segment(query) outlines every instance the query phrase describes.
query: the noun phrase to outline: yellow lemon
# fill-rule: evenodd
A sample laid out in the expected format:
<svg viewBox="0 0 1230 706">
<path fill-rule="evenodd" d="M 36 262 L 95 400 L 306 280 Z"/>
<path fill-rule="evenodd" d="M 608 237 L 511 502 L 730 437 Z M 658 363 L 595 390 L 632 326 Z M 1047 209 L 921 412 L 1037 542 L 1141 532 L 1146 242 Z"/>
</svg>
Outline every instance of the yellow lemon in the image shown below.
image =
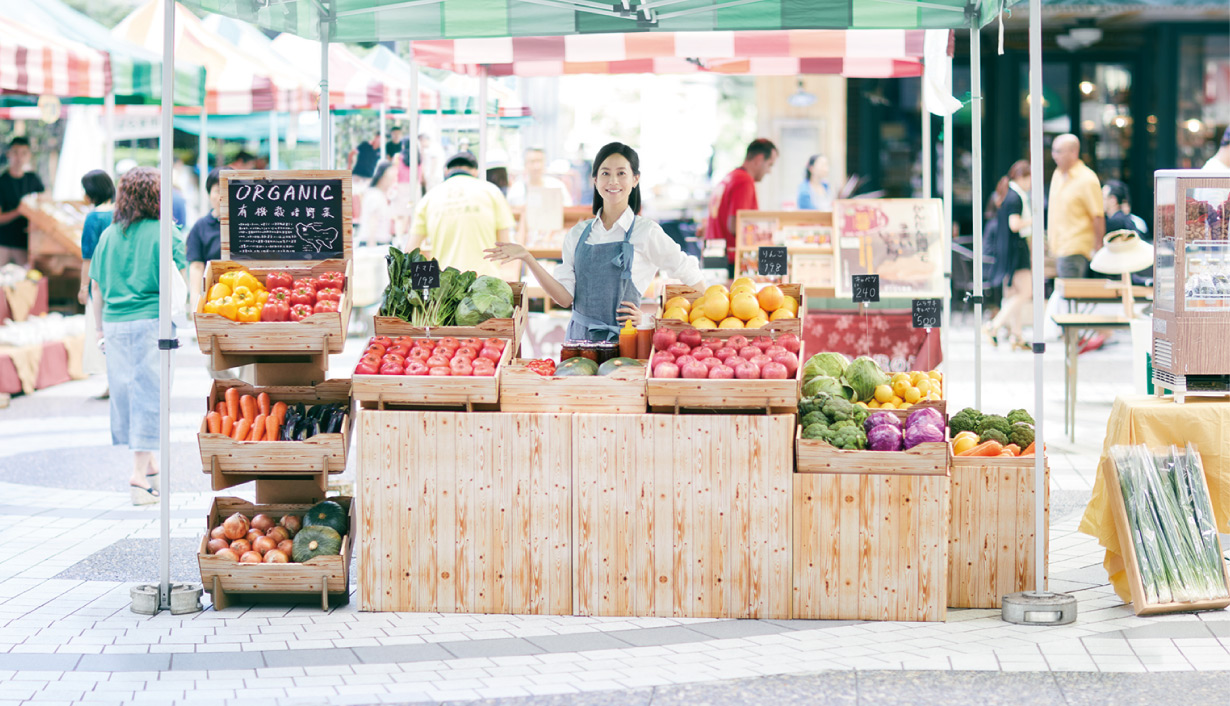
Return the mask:
<svg viewBox="0 0 1230 706">
<path fill-rule="evenodd" d="M 666 301 L 664 307 L 665 309 L 680 308 L 688 312 L 691 308 L 691 303 L 687 298 L 680 296 L 676 296 Z"/>
<path fill-rule="evenodd" d="M 909 373 L 899 372 L 891 375 L 891 382 L 895 383 L 900 380 L 909 380 Z"/>
<path fill-rule="evenodd" d="M 939 386 L 933 385 L 930 377 L 923 377 L 916 382 L 914 386 L 922 395 L 926 395 L 931 392 L 933 388 Z"/>
<path fill-rule="evenodd" d="M 938 381 L 942 380 L 942 373 L 936 370 L 931 370 L 933 371 L 929 371 L 928 376 L 934 380 Z"/>
<path fill-rule="evenodd" d="M 709 296 L 716 293 L 717 294 L 728 295 L 728 290 L 722 285 L 712 285 L 705 290 L 705 297 Z"/>
<path fill-rule="evenodd" d="M 912 384 L 916 385 L 921 380 L 928 377 L 925 372 L 918 371 L 914 371 L 910 373 L 910 379 Z"/>
<path fill-rule="evenodd" d="M 933 392 L 928 395 L 928 401 L 939 401 L 943 399 L 941 394 Z"/>
<path fill-rule="evenodd" d="M 907 401 L 900 404 L 897 408 L 903 410 L 911 408 L 913 405 Z"/>
<path fill-rule="evenodd" d="M 700 318 L 705 318 L 705 309 L 702 301 L 702 304 L 692 308 L 689 314 L 689 321 L 693 323 Z"/>
<path fill-rule="evenodd" d="M 768 312 L 773 312 L 781 307 L 784 297 L 780 289 L 774 285 L 769 285 L 759 291 L 757 297 L 761 308 Z"/>
<path fill-rule="evenodd" d="M 899 397 L 903 397 L 905 391 L 911 387 L 911 384 L 907 376 L 903 378 L 897 378 L 892 381 L 892 389 L 895 395 Z"/>
<path fill-rule="evenodd" d="M 749 294 L 755 297 L 755 288 L 749 285 L 740 285 L 731 289 L 730 294 L 732 299 L 739 294 Z"/>
<path fill-rule="evenodd" d="M 712 320 L 703 316 L 697 319 L 696 319 L 691 322 L 694 327 L 698 329 L 713 329 L 717 327 L 717 324 Z"/>
<path fill-rule="evenodd" d="M 860 401 L 859 401 L 854 404 L 857 406 L 859 406 L 863 408 L 868 408 L 869 406 L 866 402 Z"/>
<path fill-rule="evenodd" d="M 721 321 L 729 315 L 730 311 L 730 301 L 725 293 L 714 293 L 706 295 L 703 306 L 705 317 L 713 321 Z"/>
<path fill-rule="evenodd" d="M 780 308 L 771 313 L 770 320 L 772 321 L 776 321 L 780 319 L 790 319 L 795 318 L 795 314 L 785 308 Z"/>
<path fill-rule="evenodd" d="M 756 317 L 760 311 L 756 298 L 752 294 L 746 293 L 741 293 L 733 296 L 730 305 L 730 313 L 741 320 L 746 321 Z"/>
<path fill-rule="evenodd" d="M 895 394 L 890 402 L 895 405 L 899 405 L 905 400 L 900 396 Z"/>
<path fill-rule="evenodd" d="M 768 323 L 768 318 L 759 315 L 748 320 L 745 324 L 745 328 L 759 328 Z"/>
<path fill-rule="evenodd" d="M 678 307 L 670 308 L 665 311 L 663 315 L 663 319 L 673 319 L 685 322 L 688 322 L 689 316 L 687 311 Z"/>
<path fill-rule="evenodd" d="M 722 319 L 718 326 L 719 329 L 740 329 L 744 328 L 744 322 L 738 318 L 733 316 Z"/>
<path fill-rule="evenodd" d="M 892 402 L 887 402 L 881 404 L 879 408 L 882 409 L 896 409 L 898 408 L 896 404 Z"/>
<path fill-rule="evenodd" d="M 752 279 L 748 277 L 739 277 L 734 280 L 731 285 L 732 290 L 737 287 L 744 286 L 752 287 L 754 290 L 754 283 Z"/>
<path fill-rule="evenodd" d="M 870 403 L 867 403 L 867 407 L 871 409 L 880 409 L 881 403 L 873 399 Z"/>
<path fill-rule="evenodd" d="M 788 309 L 793 315 L 798 316 L 799 302 L 791 296 L 784 296 L 781 309 Z"/>
<path fill-rule="evenodd" d="M 887 402 L 891 400 L 893 396 L 892 388 L 889 385 L 885 384 L 876 387 L 874 391 L 874 397 L 877 402 Z"/>
<path fill-rule="evenodd" d="M 903 396 L 904 401 L 911 404 L 919 402 L 924 397 L 920 389 L 916 387 L 911 387 L 906 390 Z"/>
</svg>

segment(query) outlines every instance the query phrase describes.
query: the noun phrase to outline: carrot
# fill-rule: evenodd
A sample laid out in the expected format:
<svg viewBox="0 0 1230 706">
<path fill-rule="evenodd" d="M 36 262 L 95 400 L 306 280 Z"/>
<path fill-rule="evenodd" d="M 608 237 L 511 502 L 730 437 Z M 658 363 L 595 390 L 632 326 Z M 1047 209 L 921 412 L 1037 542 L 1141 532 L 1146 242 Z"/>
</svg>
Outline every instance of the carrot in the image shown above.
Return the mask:
<svg viewBox="0 0 1230 706">
<path fill-rule="evenodd" d="M 278 433 L 280 429 L 280 424 L 276 415 L 270 415 L 265 419 L 266 428 L 264 440 L 269 441 L 274 441 L 278 440 Z"/>
<path fill-rule="evenodd" d="M 229 437 L 233 435 L 234 419 L 229 415 L 223 415 L 221 418 L 221 433 Z"/>
<path fill-rule="evenodd" d="M 1011 443 L 1004 447 L 1004 450 L 1011 452 L 1011 455 L 1016 456 L 1020 455 L 1020 446 Z"/>
<path fill-rule="evenodd" d="M 251 423 L 248 419 L 244 418 L 239 420 L 234 430 L 233 439 L 239 441 L 247 441 L 250 433 Z"/>
<path fill-rule="evenodd" d="M 260 392 L 257 398 L 257 402 L 260 415 L 268 416 L 271 411 L 271 404 L 269 395 L 265 392 Z"/>
<path fill-rule="evenodd" d="M 997 457 L 1003 452 L 1003 446 L 998 442 L 993 439 L 991 439 L 957 455 L 960 456 Z"/>
<path fill-rule="evenodd" d="M 1000 457 L 1015 457 L 1015 455 L 1010 451 L 1006 450 L 997 455 Z"/>
<path fill-rule="evenodd" d="M 225 416 L 228 414 L 228 410 L 225 401 L 218 401 L 216 405 L 214 410 L 221 416 Z"/>
<path fill-rule="evenodd" d="M 287 407 L 286 403 L 280 401 L 272 406 L 273 415 L 277 418 L 277 422 L 280 427 L 284 423 Z"/>
<path fill-rule="evenodd" d="M 264 440 L 264 435 L 266 427 L 266 422 L 267 416 L 264 414 L 259 414 L 251 426 L 251 441 L 260 441 Z"/>
<path fill-rule="evenodd" d="M 216 412 L 211 412 L 206 415 L 206 421 L 208 433 L 215 434 L 221 433 L 222 419 L 222 415 L 215 411 Z"/>
<path fill-rule="evenodd" d="M 1036 444 L 1032 443 L 1022 451 L 1020 455 L 1023 456 L 1031 456 L 1035 454 L 1035 445 Z"/>
<path fill-rule="evenodd" d="M 234 420 L 240 418 L 240 396 L 237 388 L 228 388 L 225 393 L 225 399 L 227 410 L 225 414 Z"/>
<path fill-rule="evenodd" d="M 243 395 L 240 399 L 240 404 L 243 418 L 248 420 L 250 425 L 254 421 L 257 415 L 257 404 L 255 396 L 250 395 Z"/>
</svg>

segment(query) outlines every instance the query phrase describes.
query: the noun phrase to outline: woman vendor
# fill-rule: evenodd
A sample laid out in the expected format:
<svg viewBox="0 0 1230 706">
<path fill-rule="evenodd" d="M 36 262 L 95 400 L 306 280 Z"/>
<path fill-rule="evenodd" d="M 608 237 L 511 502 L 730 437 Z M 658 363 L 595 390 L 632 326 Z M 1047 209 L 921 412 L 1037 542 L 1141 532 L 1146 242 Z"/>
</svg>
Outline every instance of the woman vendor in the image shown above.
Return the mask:
<svg viewBox="0 0 1230 706">
<path fill-rule="evenodd" d="M 683 252 L 656 222 L 636 215 L 641 206 L 639 160 L 637 153 L 627 145 L 615 142 L 603 146 L 594 160 L 594 219 L 579 223 L 567 234 L 562 247 L 562 261 L 550 275 L 520 244 L 501 242 L 486 251 L 486 258 L 502 264 L 515 259 L 525 262 L 540 284 L 559 306 L 573 308 L 566 336 L 570 340 L 611 341 L 618 339 L 619 325 L 629 320 L 638 326 L 641 314 L 639 307 L 642 292 L 646 291 L 659 271 L 698 290 L 704 289 L 698 261 Z"/>
</svg>

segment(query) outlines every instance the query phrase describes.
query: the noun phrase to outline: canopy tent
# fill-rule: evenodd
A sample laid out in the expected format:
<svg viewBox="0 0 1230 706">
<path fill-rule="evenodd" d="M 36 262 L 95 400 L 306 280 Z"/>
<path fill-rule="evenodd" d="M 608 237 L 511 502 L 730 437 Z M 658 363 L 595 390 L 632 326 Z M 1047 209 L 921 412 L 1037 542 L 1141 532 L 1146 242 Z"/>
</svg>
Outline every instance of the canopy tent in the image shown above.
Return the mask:
<svg viewBox="0 0 1230 706">
<path fill-rule="evenodd" d="M 554 76 L 568 74 L 614 74 L 633 73 L 680 74 L 703 72 L 762 75 L 834 74 L 859 78 L 889 78 L 921 75 L 925 30 L 882 30 L 802 30 L 616 34 L 413 41 L 411 47 L 416 63 L 461 73 L 476 74 L 482 64 L 490 76 Z"/>
<path fill-rule="evenodd" d="M 361 60 L 387 75 L 401 77 L 409 77 L 412 69 L 411 63 L 402 58 L 383 44 L 376 44 Z M 427 91 L 438 94 L 442 92 L 443 88 L 440 82 L 428 76 L 420 75 L 418 79 L 420 93 Z"/>
<path fill-rule="evenodd" d="M 0 92 L 10 92 L 40 96 L 46 95 L 64 98 L 84 98 L 103 99 L 112 88 L 109 58 L 107 54 L 70 40 L 56 36 L 4 16 L 0 18 Z"/>
<path fill-rule="evenodd" d="M 40 0 L 26 3 L 0 3 L 0 15 L 37 29 L 48 35 L 60 37 L 108 54 L 112 93 L 117 103 L 157 103 L 161 101 L 161 59 L 158 54 L 114 36 L 102 25 L 59 0 Z M 205 96 L 205 70 L 187 61 L 177 64 L 174 100 L 177 105 L 201 106 Z"/>
<path fill-rule="evenodd" d="M 436 109 L 439 103 L 437 93 L 420 85 L 416 102 L 411 100 L 409 73 L 399 76 L 379 69 L 361 59 L 343 45 L 330 43 L 329 48 L 329 102 L 332 109 L 384 107 L 388 109 L 408 110 L 417 105 L 421 109 Z M 319 51 L 319 43 L 289 34 L 281 34 L 271 42 L 273 49 L 284 57 L 310 57 Z M 315 66 L 314 79 L 319 82 L 319 66 Z M 304 64 L 305 68 L 315 64 Z"/>
</svg>

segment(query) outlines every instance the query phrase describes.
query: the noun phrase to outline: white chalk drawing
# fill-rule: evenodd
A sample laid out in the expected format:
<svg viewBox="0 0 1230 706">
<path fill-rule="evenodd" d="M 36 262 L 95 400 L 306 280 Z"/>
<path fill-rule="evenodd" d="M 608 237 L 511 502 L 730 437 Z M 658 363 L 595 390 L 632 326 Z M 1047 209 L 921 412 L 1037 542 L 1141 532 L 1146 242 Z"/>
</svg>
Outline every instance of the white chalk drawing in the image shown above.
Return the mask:
<svg viewBox="0 0 1230 706">
<path fill-rule="evenodd" d="M 320 223 L 300 224 L 295 224 L 296 235 L 312 252 L 335 251 L 334 245 L 337 240 L 339 233 L 338 229 L 324 226 Z"/>
</svg>

